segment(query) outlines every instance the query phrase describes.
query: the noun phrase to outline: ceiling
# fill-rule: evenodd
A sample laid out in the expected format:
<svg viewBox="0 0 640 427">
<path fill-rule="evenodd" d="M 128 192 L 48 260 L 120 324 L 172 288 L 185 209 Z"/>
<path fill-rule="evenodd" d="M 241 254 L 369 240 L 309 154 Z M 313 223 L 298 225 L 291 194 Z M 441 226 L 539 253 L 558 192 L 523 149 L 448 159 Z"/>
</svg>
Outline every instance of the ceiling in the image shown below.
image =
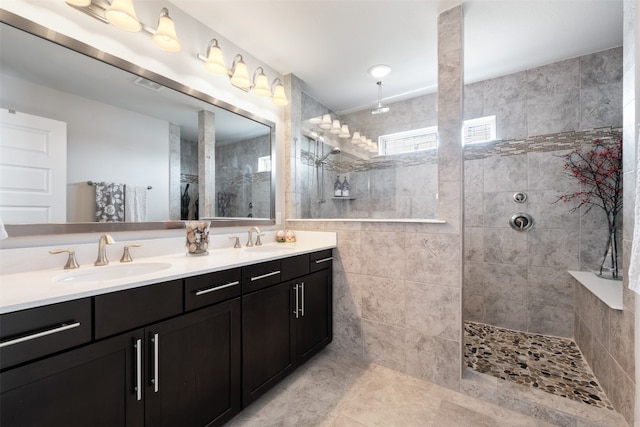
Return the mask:
<svg viewBox="0 0 640 427">
<path fill-rule="evenodd" d="M 384 78 L 382 92 L 383 103 L 389 103 L 435 91 L 437 80 L 437 17 L 439 13 L 461 3 L 457 0 L 172 0 L 173 4 L 282 74 L 292 73 L 302 80 L 304 91 L 333 111 L 344 113 L 373 107 L 377 101 L 376 79 L 368 75 L 367 70 L 373 65 L 382 63 L 392 66 L 391 74 Z M 622 45 L 623 0 L 463 0 L 465 83 L 471 83 Z"/>
</svg>

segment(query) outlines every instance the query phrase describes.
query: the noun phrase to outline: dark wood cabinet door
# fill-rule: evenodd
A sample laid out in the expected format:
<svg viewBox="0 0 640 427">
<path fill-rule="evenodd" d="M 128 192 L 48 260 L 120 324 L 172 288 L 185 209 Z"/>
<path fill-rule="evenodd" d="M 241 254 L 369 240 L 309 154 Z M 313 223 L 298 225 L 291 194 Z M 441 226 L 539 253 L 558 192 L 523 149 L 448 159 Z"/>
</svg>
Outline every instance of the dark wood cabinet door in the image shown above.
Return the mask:
<svg viewBox="0 0 640 427">
<path fill-rule="evenodd" d="M 293 307 L 292 288 L 290 283 L 284 283 L 254 292 L 243 297 L 243 407 L 252 402 L 295 369 L 293 334 Z"/>
<path fill-rule="evenodd" d="M 210 307 L 195 311 L 180 317 L 145 328 L 147 339 L 146 349 L 147 374 L 145 419 L 147 426 L 190 426 L 221 425 L 240 411 L 240 374 L 241 350 L 240 299 L 238 298 Z"/>
<path fill-rule="evenodd" d="M 299 314 L 296 320 L 296 352 L 299 363 L 302 363 L 314 355 L 332 340 L 332 271 L 331 268 L 322 270 L 299 279 L 295 282 L 299 288 Z"/>
<path fill-rule="evenodd" d="M 0 423 L 3 427 L 18 426 L 74 426 L 83 427 L 144 426 L 144 403 L 142 399 L 138 400 L 136 385 L 138 363 L 136 359 L 137 353 L 135 345 L 138 339 L 142 340 L 143 336 L 142 331 L 135 331 L 125 336 L 120 336 L 61 354 L 17 368 L 3 372 L 0 376 Z"/>
</svg>

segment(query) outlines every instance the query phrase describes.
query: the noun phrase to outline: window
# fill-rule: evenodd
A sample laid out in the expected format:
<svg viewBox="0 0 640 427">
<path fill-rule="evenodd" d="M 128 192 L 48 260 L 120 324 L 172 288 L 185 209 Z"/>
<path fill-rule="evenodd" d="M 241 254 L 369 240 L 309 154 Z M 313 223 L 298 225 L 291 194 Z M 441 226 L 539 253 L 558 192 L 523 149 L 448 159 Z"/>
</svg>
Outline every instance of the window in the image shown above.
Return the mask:
<svg viewBox="0 0 640 427">
<path fill-rule="evenodd" d="M 483 117 L 473 119 L 465 120 L 463 126 L 462 137 L 463 145 L 468 144 L 485 142 L 495 140 L 496 138 L 496 115 Z"/>
<path fill-rule="evenodd" d="M 258 160 L 258 172 L 267 172 L 271 170 L 271 157 L 269 156 L 265 156 L 263 157 L 259 157 Z"/>
<path fill-rule="evenodd" d="M 402 132 L 387 135 L 383 135 L 378 138 L 379 148 L 381 155 L 389 155 L 414 152 L 419 151 L 423 151 L 437 148 L 437 126 L 432 127 Z"/>
</svg>

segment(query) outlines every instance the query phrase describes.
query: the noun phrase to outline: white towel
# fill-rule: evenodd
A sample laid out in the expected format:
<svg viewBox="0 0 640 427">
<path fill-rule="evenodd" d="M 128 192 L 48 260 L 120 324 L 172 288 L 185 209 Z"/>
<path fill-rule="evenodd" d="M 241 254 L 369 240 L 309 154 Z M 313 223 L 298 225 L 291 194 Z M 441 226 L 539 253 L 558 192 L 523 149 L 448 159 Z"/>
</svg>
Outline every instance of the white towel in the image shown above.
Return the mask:
<svg viewBox="0 0 640 427">
<path fill-rule="evenodd" d="M 630 289 L 640 294 L 640 169 L 636 168 L 635 198 L 634 215 L 634 230 L 631 251 L 629 269 L 629 289 Z M 635 154 L 640 155 L 640 144 L 638 144 L 639 151 Z"/>
<path fill-rule="evenodd" d="M 126 185 L 125 190 L 125 221 L 132 222 L 142 222 L 147 221 L 147 213 L 148 209 L 147 200 L 147 186 L 140 186 Z"/>
</svg>

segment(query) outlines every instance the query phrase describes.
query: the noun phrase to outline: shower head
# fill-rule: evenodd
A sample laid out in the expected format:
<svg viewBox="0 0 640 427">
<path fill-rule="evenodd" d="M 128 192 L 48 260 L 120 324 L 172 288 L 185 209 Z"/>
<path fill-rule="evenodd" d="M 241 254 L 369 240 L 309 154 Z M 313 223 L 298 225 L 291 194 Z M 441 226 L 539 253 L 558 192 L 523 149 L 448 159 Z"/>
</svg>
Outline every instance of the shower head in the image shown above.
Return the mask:
<svg viewBox="0 0 640 427">
<path fill-rule="evenodd" d="M 337 147 L 333 146 L 330 151 L 326 154 L 319 160 L 316 162 L 319 164 L 323 162 L 331 155 L 333 155 L 341 153 L 341 149 Z"/>
</svg>

